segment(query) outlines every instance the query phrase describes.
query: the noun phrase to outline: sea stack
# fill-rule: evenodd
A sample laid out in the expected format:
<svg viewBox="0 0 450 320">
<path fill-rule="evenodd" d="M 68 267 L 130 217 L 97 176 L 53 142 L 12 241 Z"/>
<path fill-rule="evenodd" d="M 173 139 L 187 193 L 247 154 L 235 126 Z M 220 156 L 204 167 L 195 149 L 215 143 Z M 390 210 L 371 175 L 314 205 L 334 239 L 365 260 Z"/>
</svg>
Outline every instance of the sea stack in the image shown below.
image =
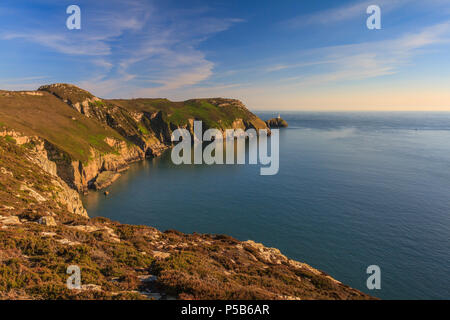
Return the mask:
<svg viewBox="0 0 450 320">
<path fill-rule="evenodd" d="M 269 120 L 266 121 L 266 123 L 269 128 L 277 128 L 288 127 L 288 124 L 284 119 L 283 120 L 279 114 L 277 118 L 273 118 Z"/>
</svg>

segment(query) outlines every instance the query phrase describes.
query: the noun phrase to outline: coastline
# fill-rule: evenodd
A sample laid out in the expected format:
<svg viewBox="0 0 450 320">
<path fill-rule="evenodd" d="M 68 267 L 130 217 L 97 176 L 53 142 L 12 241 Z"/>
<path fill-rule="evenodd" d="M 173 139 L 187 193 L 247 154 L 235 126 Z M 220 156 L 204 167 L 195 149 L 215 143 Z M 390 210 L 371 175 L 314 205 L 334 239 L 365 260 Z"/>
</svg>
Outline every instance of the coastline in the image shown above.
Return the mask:
<svg viewBox="0 0 450 320">
<path fill-rule="evenodd" d="M 0 224 L 1 258 L 4 262 L 3 273 L 11 275 L 0 279 L 0 293 L 3 298 L 62 299 L 167 299 L 171 298 L 192 299 L 372 299 L 368 295 L 344 285 L 326 274 L 305 264 L 287 258 L 277 249 L 265 247 L 252 241 L 242 242 L 228 236 L 214 235 L 185 234 L 171 230 L 162 233 L 151 227 L 126 225 L 110 221 L 105 218 L 89 218 L 77 192 L 86 192 L 89 184 L 95 183 L 101 174 L 98 186 L 109 184 L 108 177 L 117 178 L 119 172 L 127 169 L 129 163 L 160 155 L 167 146 L 163 144 L 170 131 L 184 125 L 174 126 L 165 120 L 161 112 L 139 114 L 135 112 L 131 115 L 149 127 L 138 127 L 141 136 L 125 135 L 135 127 L 107 126 L 109 118 L 128 115 L 121 108 L 107 106 L 100 100 L 90 96 L 76 87 L 64 85 L 64 89 L 82 96 L 82 102 L 74 102 L 58 92 L 58 97 L 47 92 L 0 92 L 1 103 L 28 108 L 29 121 L 34 121 L 32 126 L 26 128 L 6 113 L 15 109 L 3 109 L 1 115 L 6 121 L 1 132 L 1 151 L 6 157 L 2 163 L 2 203 Z M 208 108 L 233 108 L 247 114 L 248 120 L 227 121 L 227 126 L 238 128 L 265 124 L 236 101 L 228 99 L 212 99 L 217 105 L 208 104 Z M 84 286 L 81 290 L 71 291 L 65 287 L 67 264 L 78 264 L 83 271 Z M 35 115 L 54 107 L 57 112 L 51 114 L 58 122 Z M 52 132 L 48 133 L 46 120 L 52 121 Z M 142 144 L 129 144 L 124 137 L 135 141 Z M 98 127 L 98 121 L 106 120 L 105 126 Z M 63 140 L 59 140 L 61 130 L 65 130 Z M 87 143 L 78 139 L 86 134 Z M 189 119 L 184 126 L 192 130 Z M 106 109 L 110 112 L 109 117 L 103 117 Z M 202 100 L 193 103 L 211 103 Z M 38 126 L 45 126 L 46 132 Z"/>
</svg>

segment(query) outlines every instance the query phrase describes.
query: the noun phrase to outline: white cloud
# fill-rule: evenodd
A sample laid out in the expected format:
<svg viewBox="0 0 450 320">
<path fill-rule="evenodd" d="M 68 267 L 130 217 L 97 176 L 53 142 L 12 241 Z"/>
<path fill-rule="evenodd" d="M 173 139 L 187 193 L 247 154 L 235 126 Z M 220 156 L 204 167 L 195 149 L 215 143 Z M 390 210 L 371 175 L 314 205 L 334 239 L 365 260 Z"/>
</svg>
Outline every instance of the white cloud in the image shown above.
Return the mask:
<svg viewBox="0 0 450 320">
<path fill-rule="evenodd" d="M 414 56 L 433 45 L 445 44 L 450 42 L 450 21 L 424 28 L 415 33 L 407 34 L 394 39 L 379 41 L 327 47 L 308 50 L 299 53 L 296 58 L 302 62 L 281 63 L 264 69 L 268 72 L 280 71 L 299 68 L 318 66 L 318 68 L 310 72 L 302 72 L 299 76 L 281 77 L 275 82 L 300 86 L 320 85 L 328 82 L 360 80 L 395 74 L 399 72 L 403 66 L 413 63 Z"/>
</svg>

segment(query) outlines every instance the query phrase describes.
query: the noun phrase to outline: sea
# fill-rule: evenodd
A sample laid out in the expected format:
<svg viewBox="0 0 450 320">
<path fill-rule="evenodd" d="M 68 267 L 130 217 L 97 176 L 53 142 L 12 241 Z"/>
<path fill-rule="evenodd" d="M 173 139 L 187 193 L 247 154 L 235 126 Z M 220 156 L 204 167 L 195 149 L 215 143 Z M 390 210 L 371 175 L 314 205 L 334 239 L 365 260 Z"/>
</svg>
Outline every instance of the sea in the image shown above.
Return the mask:
<svg viewBox="0 0 450 320">
<path fill-rule="evenodd" d="M 250 239 L 270 247 L 275 247 L 288 257 L 308 264 L 325 272 L 345 284 L 382 299 L 450 299 L 450 113 L 438 112 L 281 112 L 281 116 L 289 123 L 289 128 L 279 129 L 279 172 L 275 175 L 260 175 L 260 165 L 176 165 L 172 162 L 170 149 L 160 157 L 133 164 L 108 190 L 110 195 L 104 197 L 103 192 L 91 192 L 82 199 L 90 216 L 103 216 L 122 223 L 152 226 L 161 230 L 175 229 L 187 233 L 203 233 L 226 234 L 244 241 Z M 367 289 L 367 268 L 374 265 L 380 268 L 380 289 Z M 278 116 L 278 112 L 256 112 L 263 120 Z"/>
</svg>

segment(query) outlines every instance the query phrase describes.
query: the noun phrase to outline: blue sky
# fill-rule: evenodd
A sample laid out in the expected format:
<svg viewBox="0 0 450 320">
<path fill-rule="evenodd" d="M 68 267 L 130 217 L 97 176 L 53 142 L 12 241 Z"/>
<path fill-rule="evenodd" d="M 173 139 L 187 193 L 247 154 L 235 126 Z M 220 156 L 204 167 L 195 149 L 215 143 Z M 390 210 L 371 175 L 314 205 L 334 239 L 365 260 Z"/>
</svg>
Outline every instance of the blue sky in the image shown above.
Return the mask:
<svg viewBox="0 0 450 320">
<path fill-rule="evenodd" d="M 333 1 L 329 0 L 237 1 L 162 0 L 156 1 L 135 0 L 127 1 L 51 1 L 47 0 L 27 1 L 7 1 L 0 2 L 0 88 L 10 90 L 35 89 L 42 84 L 58 82 L 74 83 L 103 98 L 166 97 L 176 101 L 196 97 L 224 96 L 241 99 L 254 110 L 450 110 L 450 0 L 409 0 Z M 382 30 L 368 30 L 366 26 L 366 8 L 373 3 L 381 7 Z M 82 30 L 67 30 L 66 25 L 66 7 L 76 3 L 81 9 Z"/>
</svg>

